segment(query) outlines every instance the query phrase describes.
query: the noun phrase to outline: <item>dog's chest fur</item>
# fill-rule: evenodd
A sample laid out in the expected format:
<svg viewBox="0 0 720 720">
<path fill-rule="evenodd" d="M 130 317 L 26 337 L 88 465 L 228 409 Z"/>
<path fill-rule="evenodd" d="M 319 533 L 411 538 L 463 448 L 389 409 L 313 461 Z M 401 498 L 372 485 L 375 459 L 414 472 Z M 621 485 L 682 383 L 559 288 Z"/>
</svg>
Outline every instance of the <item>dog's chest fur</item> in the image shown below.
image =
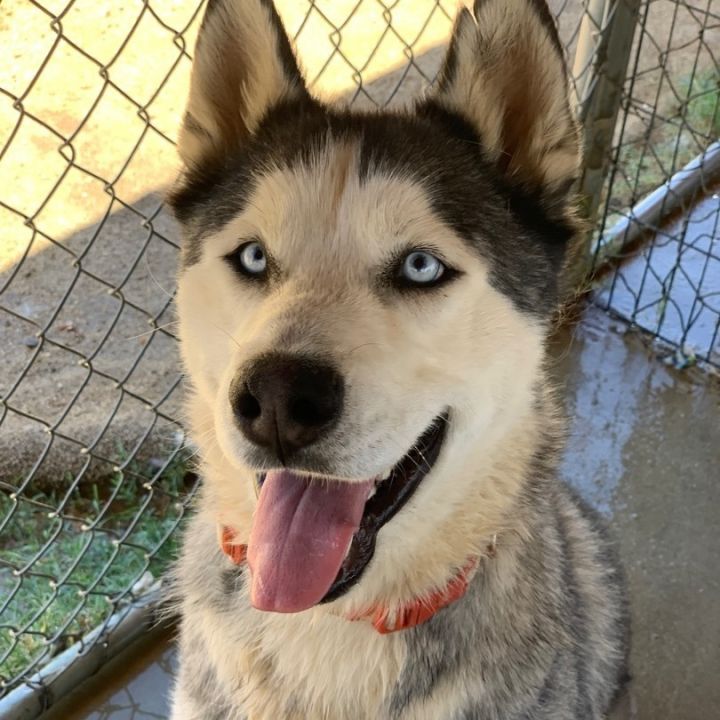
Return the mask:
<svg viewBox="0 0 720 720">
<path fill-rule="evenodd" d="M 181 672 L 176 700 L 186 713 L 173 716 L 179 720 L 301 720 L 496 718 L 532 720 L 572 720 L 599 717 L 611 698 L 623 660 L 625 621 L 621 587 L 613 558 L 593 521 L 560 485 L 550 479 L 536 488 L 535 508 L 526 519 L 527 538 L 510 534 L 499 545 L 496 558 L 485 558 L 465 597 L 442 611 L 424 626 L 380 636 L 369 623 L 332 616 L 321 608 L 297 615 L 260 614 L 249 606 L 243 568 L 236 568 L 217 548 L 212 520 L 202 514 L 191 522 L 179 575 L 184 611 L 181 646 Z"/>
<path fill-rule="evenodd" d="M 381 636 L 367 621 L 351 622 L 323 611 L 286 615 L 262 613 L 252 609 L 249 602 L 245 567 L 236 567 L 216 548 L 208 562 L 207 549 L 214 546 L 214 528 L 200 517 L 189 531 L 186 547 L 195 548 L 186 552 L 181 572 L 186 620 L 183 627 L 182 649 L 183 673 L 180 684 L 191 684 L 193 697 L 228 697 L 233 711 L 223 707 L 213 718 L 251 718 L 255 720 L 333 718 L 338 720 L 383 717 L 388 695 L 397 684 L 406 656 L 406 644 L 400 635 Z M 197 669 L 207 666 L 209 658 L 212 669 L 199 674 Z"/>
</svg>

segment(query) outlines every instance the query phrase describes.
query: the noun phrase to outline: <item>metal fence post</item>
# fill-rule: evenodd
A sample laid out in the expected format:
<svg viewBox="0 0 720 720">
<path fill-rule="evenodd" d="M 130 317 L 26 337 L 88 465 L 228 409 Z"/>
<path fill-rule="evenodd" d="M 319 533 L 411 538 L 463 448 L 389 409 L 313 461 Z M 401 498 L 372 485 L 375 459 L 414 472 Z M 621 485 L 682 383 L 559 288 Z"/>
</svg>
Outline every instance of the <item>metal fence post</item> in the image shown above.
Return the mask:
<svg viewBox="0 0 720 720">
<path fill-rule="evenodd" d="M 570 287 L 578 287 L 586 277 L 592 267 L 591 241 L 593 228 L 610 162 L 610 154 L 630 58 L 637 21 L 642 0 L 591 0 L 579 38 L 574 67 L 576 77 L 581 80 L 578 85 L 579 118 L 583 126 L 583 167 L 578 187 L 582 214 L 591 228 L 577 259 L 570 271 Z"/>
</svg>

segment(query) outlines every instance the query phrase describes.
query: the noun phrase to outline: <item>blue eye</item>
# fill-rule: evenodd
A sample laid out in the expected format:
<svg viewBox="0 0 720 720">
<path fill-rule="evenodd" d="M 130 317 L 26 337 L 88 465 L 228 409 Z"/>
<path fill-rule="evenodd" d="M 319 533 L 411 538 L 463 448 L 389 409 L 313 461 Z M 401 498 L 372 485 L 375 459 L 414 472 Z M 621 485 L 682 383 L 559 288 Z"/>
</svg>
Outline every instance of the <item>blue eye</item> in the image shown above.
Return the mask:
<svg viewBox="0 0 720 720">
<path fill-rule="evenodd" d="M 240 251 L 240 262 L 245 270 L 250 273 L 256 275 L 264 273 L 267 267 L 267 260 L 264 249 L 260 243 L 256 242 L 250 242 L 243 246 Z"/>
<path fill-rule="evenodd" d="M 227 256 L 227 259 L 234 268 L 240 272 L 248 276 L 258 278 L 263 277 L 266 273 L 268 265 L 267 254 L 262 244 L 257 241 L 252 241 L 244 244 Z"/>
<path fill-rule="evenodd" d="M 404 280 L 416 285 L 431 285 L 441 278 L 445 272 L 446 268 L 444 264 L 436 257 L 430 253 L 425 251 L 412 251 L 404 258 L 401 268 L 401 275 Z"/>
</svg>

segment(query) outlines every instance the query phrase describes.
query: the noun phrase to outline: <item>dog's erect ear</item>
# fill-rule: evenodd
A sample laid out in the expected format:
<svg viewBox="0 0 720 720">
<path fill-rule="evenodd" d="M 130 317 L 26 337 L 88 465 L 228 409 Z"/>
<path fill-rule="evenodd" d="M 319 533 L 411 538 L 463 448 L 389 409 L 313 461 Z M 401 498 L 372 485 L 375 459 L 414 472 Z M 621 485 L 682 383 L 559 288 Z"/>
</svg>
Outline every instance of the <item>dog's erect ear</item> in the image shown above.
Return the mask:
<svg viewBox="0 0 720 720">
<path fill-rule="evenodd" d="M 195 166 L 210 158 L 216 158 L 242 145 L 255 130 L 269 109 L 281 101 L 297 98 L 307 94 L 291 45 L 271 0 L 209 0 L 196 45 L 188 105 L 178 144 L 180 155 L 187 166 Z"/>
<path fill-rule="evenodd" d="M 510 179 L 532 189 L 553 193 L 569 186 L 577 171 L 580 157 L 578 133 L 570 105 L 568 81 L 564 59 L 554 22 L 544 0 L 476 0 L 472 14 L 468 9 L 462 9 L 457 18 L 449 49 L 435 89 L 431 96 L 439 105 L 464 117 L 478 133 L 489 156 Z"/>
</svg>

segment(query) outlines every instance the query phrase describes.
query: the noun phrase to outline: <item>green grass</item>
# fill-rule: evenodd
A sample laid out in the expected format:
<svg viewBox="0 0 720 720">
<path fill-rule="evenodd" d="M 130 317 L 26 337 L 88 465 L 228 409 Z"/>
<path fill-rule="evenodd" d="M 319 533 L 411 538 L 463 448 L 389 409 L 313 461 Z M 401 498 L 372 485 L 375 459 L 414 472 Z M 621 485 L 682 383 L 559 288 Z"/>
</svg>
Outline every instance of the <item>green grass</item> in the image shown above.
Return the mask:
<svg viewBox="0 0 720 720">
<path fill-rule="evenodd" d="M 688 124 L 695 127 L 699 132 L 717 139 L 720 135 L 720 73 L 706 72 L 696 75 L 692 83 L 686 79 L 681 84 L 682 92 L 690 98 L 684 105 Z"/>
<path fill-rule="evenodd" d="M 674 98 L 674 103 L 658 114 L 667 120 L 657 118 L 650 134 L 626 143 L 621 149 L 618 160 L 618 170 L 612 190 L 611 206 L 613 211 L 622 213 L 665 182 L 675 172 L 685 165 L 720 136 L 720 74 L 713 70 L 698 73 L 692 78 L 681 78 L 674 84 L 681 103 Z"/>
<path fill-rule="evenodd" d="M 166 569 L 176 550 L 176 528 L 182 517 L 181 499 L 186 489 L 187 476 L 183 459 L 178 457 L 168 467 L 149 492 L 144 486 L 152 472 L 130 467 L 123 473 L 114 473 L 106 482 L 84 485 L 73 491 L 60 517 L 51 514 L 65 496 L 61 488 L 54 493 L 15 498 L 0 491 L 0 525 L 9 517 L 0 534 L 0 676 L 6 683 L 34 668 L 64 649 L 108 618 L 131 588 L 142 578 L 158 578 Z"/>
</svg>

